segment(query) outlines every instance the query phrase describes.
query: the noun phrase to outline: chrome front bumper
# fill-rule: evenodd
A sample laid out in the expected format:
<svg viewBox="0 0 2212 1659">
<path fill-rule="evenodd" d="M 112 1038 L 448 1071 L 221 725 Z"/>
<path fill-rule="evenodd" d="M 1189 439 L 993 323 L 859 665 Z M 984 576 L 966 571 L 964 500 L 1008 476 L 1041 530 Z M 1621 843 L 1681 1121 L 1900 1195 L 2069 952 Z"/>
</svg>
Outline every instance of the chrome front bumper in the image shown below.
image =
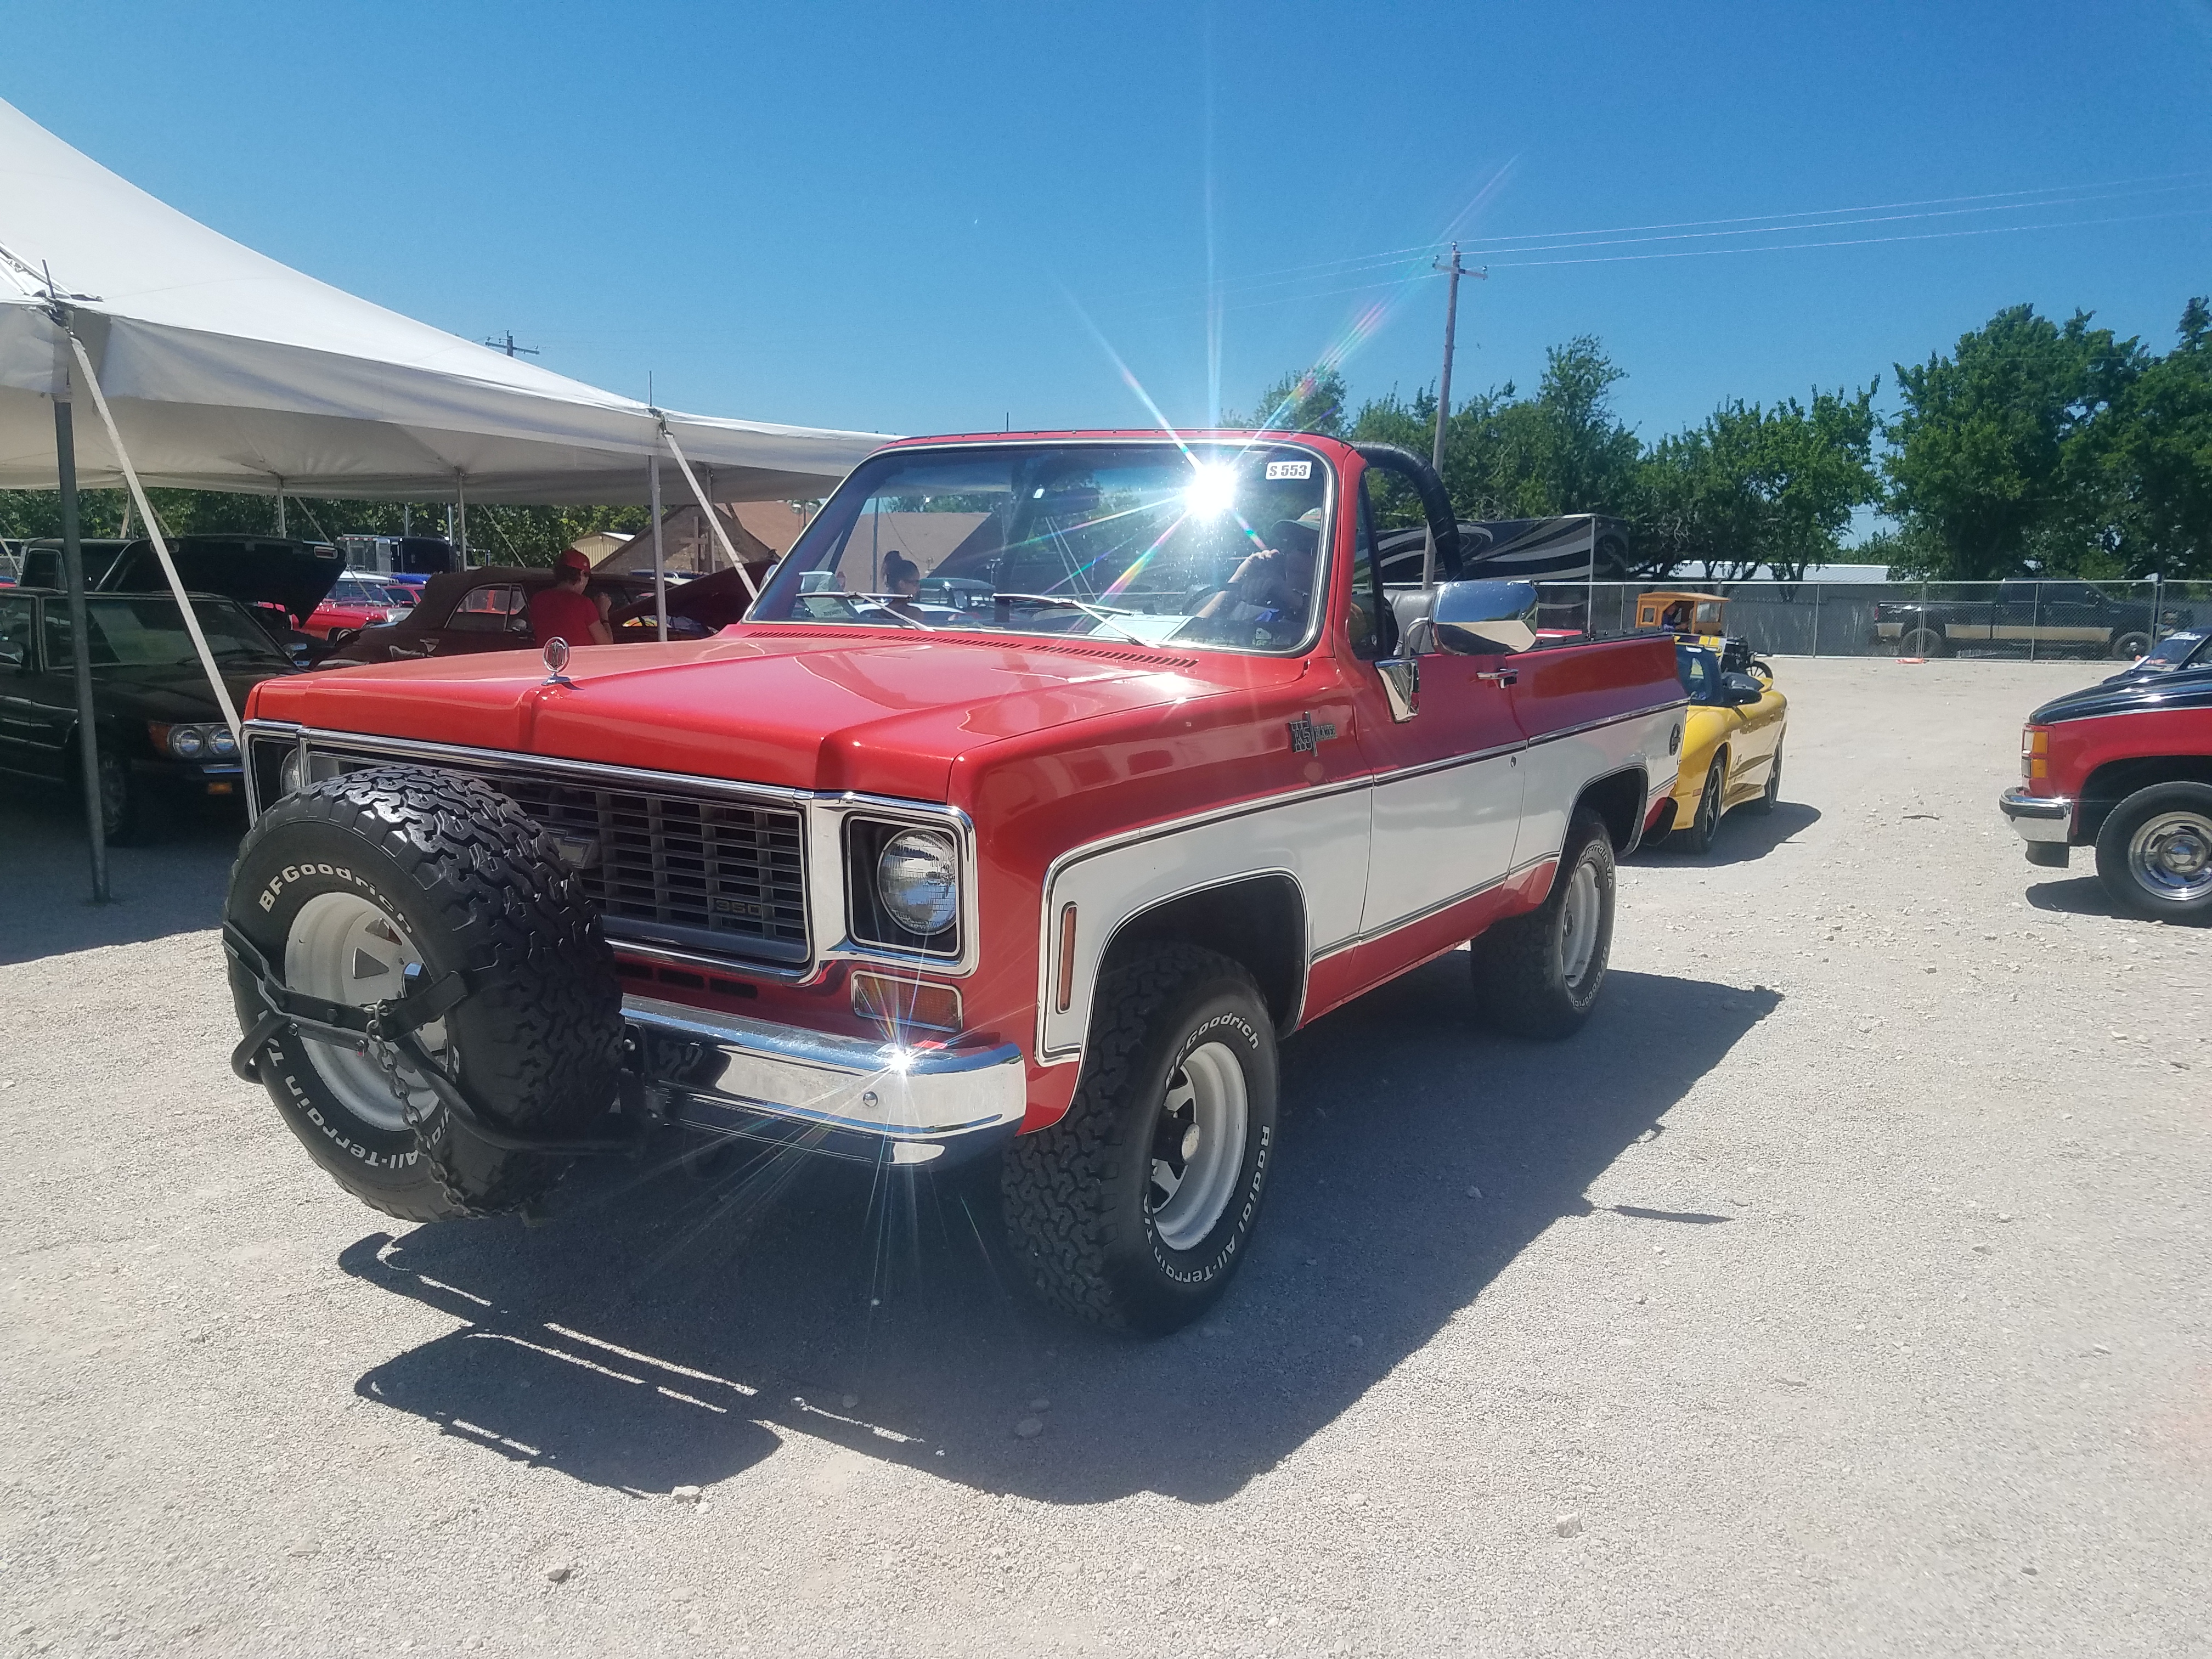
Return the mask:
<svg viewBox="0 0 2212 1659">
<path fill-rule="evenodd" d="M 920 1047 L 830 1034 L 641 997 L 626 997 L 623 1008 L 629 1041 L 626 1062 L 675 1117 L 696 1128 L 830 1155 L 903 1164 L 940 1163 L 988 1150 L 1012 1136 L 1026 1110 L 1026 1073 L 1020 1049 L 1012 1043 L 985 1050 Z"/>
<path fill-rule="evenodd" d="M 2007 791 L 2000 799 L 2000 808 L 2023 839 L 2031 843 L 2067 845 L 2075 806 L 2072 799 L 2032 795 L 2016 787 Z"/>
</svg>

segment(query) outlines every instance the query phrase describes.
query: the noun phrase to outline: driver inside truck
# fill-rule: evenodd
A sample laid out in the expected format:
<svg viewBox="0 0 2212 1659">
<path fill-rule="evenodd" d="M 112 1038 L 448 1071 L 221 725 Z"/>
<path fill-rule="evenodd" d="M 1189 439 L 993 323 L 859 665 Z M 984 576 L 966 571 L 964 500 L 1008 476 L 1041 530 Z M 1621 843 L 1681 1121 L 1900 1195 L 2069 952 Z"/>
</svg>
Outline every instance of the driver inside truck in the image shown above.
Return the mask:
<svg viewBox="0 0 2212 1659">
<path fill-rule="evenodd" d="M 1241 562 L 1225 586 L 1206 602 L 1198 614 L 1202 617 L 1237 623 L 1303 619 L 1310 605 L 1319 544 L 1318 524 L 1303 520 L 1279 520 L 1270 529 L 1261 547 Z M 1318 520 L 1318 509 L 1305 517 Z"/>
</svg>

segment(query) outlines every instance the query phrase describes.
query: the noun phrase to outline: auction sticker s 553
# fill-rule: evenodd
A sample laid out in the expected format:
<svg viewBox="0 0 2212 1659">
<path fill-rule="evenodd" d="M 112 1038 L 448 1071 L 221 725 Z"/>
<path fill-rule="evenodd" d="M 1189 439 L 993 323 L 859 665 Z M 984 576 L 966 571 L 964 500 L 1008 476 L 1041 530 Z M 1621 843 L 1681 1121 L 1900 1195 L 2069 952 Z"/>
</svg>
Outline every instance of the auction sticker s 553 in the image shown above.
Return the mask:
<svg viewBox="0 0 2212 1659">
<path fill-rule="evenodd" d="M 1311 477 L 1312 461 L 1307 460 L 1275 460 L 1266 463 L 1265 476 L 1267 480 L 1304 480 Z"/>
</svg>

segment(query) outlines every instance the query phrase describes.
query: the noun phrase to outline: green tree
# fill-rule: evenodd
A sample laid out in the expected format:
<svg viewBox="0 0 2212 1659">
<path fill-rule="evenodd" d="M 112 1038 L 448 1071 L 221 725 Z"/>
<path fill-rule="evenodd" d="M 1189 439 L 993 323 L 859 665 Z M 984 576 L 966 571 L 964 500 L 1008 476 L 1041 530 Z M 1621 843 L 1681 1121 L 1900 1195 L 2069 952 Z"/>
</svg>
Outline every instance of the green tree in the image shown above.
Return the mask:
<svg viewBox="0 0 2212 1659">
<path fill-rule="evenodd" d="M 1537 517 L 1586 512 L 1628 515 L 1636 506 L 1642 445 L 1613 412 L 1609 389 L 1624 376 L 1593 337 L 1583 337 L 1549 349 L 1545 373 L 1534 398 L 1521 398 L 1512 382 L 1467 398 L 1448 417 L 1443 480 L 1459 517 L 1467 520 Z M 1351 426 L 1352 434 L 1363 441 L 1389 441 L 1425 456 L 1431 451 L 1436 405 L 1434 391 L 1425 389 L 1410 400 L 1395 392 L 1363 405 Z M 1415 522 L 1419 512 L 1409 491 L 1392 483 L 1377 490 L 1377 510 L 1388 526 Z"/>
<path fill-rule="evenodd" d="M 1243 415 L 1224 411 L 1223 427 L 1316 433 L 1336 437 L 1345 434 L 1347 387 L 1341 373 L 1334 366 L 1319 364 L 1309 369 L 1288 373 L 1264 391 L 1252 412 Z"/>
<path fill-rule="evenodd" d="M 1742 580 L 1763 563 L 1790 580 L 1800 579 L 1808 566 L 1835 558 L 1855 507 L 1879 501 L 1881 489 L 1873 459 L 1875 382 L 1854 395 L 1814 390 L 1809 407 L 1789 398 L 1770 409 L 1734 399 L 1724 404 L 1701 425 L 1664 439 L 1648 453 L 1639 471 L 1640 500 L 1635 514 L 1639 562 L 1649 574 L 1671 574 L 1686 562 L 1704 562 L 1714 576 Z"/>
<path fill-rule="evenodd" d="M 468 507 L 467 528 L 471 562 L 546 565 L 580 535 L 604 529 L 635 532 L 648 526 L 651 514 L 645 507 L 568 507 L 479 504 Z M 410 520 L 416 534 L 442 535 L 447 503 L 355 501 L 288 496 L 287 531 L 296 538 L 319 540 L 351 533 L 397 535 Z M 274 496 L 230 492 L 155 489 L 148 495 L 165 532 L 274 534 L 277 527 Z M 0 537 L 36 538 L 60 534 L 59 497 L 55 491 L 0 490 Z M 92 489 L 80 495 L 82 534 L 96 538 L 123 534 L 125 492 Z M 134 511 L 131 520 L 132 534 L 144 533 Z"/>
<path fill-rule="evenodd" d="M 2069 538 L 2084 550 L 2084 574 L 2139 577 L 2159 572 L 2172 577 L 2212 578 L 2212 309 L 2203 297 L 2194 297 L 2185 307 L 2174 350 L 2148 361 L 2116 392 L 2111 404 L 2069 440 L 2063 469 L 2069 498 Z"/>
<path fill-rule="evenodd" d="M 2145 358 L 2137 343 L 2090 326 L 2090 313 L 2077 312 L 2062 326 L 2021 304 L 2001 312 L 1981 329 L 1961 337 L 1951 356 L 1932 355 L 1923 365 L 1896 366 L 1904 408 L 1887 426 L 1888 507 L 1909 532 L 1901 541 L 1923 565 L 1916 574 L 1956 579 L 1990 579 L 2037 572 L 2082 570 L 2098 564 L 2096 537 L 2079 487 L 2080 463 L 2067 465 L 2095 422 L 2142 372 Z"/>
</svg>

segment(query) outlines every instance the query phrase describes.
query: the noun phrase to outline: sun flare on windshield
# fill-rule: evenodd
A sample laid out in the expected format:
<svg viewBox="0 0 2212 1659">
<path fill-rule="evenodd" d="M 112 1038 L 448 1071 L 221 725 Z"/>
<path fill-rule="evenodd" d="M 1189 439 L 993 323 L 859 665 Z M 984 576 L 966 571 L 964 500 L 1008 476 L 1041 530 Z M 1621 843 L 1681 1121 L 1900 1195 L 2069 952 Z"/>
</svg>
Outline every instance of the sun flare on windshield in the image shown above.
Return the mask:
<svg viewBox="0 0 2212 1659">
<path fill-rule="evenodd" d="M 1199 465 L 1194 470 L 1193 477 L 1184 491 L 1184 508 L 1188 514 L 1201 520 L 1214 520 L 1232 509 L 1238 483 L 1233 469 L 1221 465 Z"/>
</svg>

